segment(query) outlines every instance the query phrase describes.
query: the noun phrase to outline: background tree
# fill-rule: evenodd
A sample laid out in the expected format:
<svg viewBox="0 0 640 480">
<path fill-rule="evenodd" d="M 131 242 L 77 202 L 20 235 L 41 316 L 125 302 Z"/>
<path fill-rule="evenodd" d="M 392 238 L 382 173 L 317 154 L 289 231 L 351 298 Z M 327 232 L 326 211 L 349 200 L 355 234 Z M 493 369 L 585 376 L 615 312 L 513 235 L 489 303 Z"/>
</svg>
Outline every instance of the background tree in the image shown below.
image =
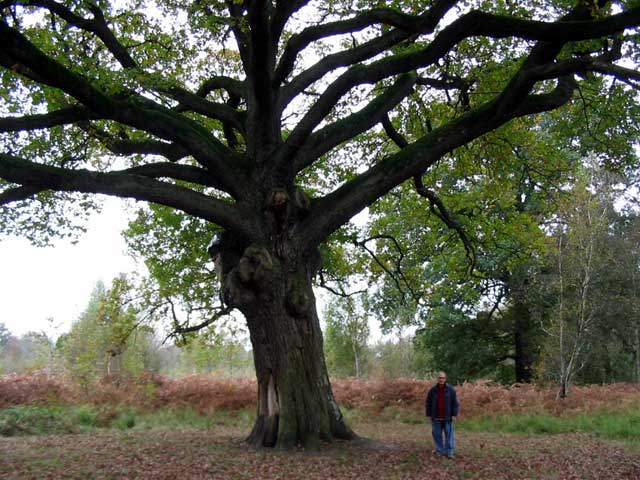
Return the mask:
<svg viewBox="0 0 640 480">
<path fill-rule="evenodd" d="M 223 230 L 209 249 L 222 287 L 221 312 L 234 307 L 244 314 L 250 332 L 258 381 L 258 415 L 249 442 L 259 446 L 315 445 L 321 439 L 354 437 L 337 408 L 327 375 L 311 283 L 320 266 L 319 245 L 357 213 L 412 177 L 419 180 L 443 158 L 455 162 L 461 147 L 514 119 L 555 109 L 569 102 L 580 83 L 602 92 L 590 73 L 613 76 L 633 85 L 639 75 L 616 61 L 636 55 L 635 30 L 639 22 L 637 5 L 554 1 L 524 3 L 441 0 L 430 2 L 399 1 L 386 8 L 299 0 L 196 3 L 148 2 L 143 10 L 137 2 L 62 4 L 52 0 L 7 0 L 0 3 L 2 100 L 0 176 L 4 181 L 1 197 L 4 232 L 25 233 L 37 241 L 46 241 L 48 234 L 72 234 L 92 202 L 86 195 L 99 193 L 133 198 L 174 208 Z M 378 143 L 370 134 L 384 121 L 390 138 L 403 130 L 399 105 L 424 104 L 433 112 L 432 128 L 391 146 Z M 617 96 L 632 96 L 626 89 L 605 90 Z M 484 87 L 469 95 L 476 78 Z M 200 326 L 217 318 L 211 313 Z M 315 47 L 323 53 L 315 58 L 311 53 Z"/>
<path fill-rule="evenodd" d="M 5 373 L 4 360 L 4 354 L 3 350 L 5 346 L 10 340 L 12 336 L 9 330 L 3 322 L 0 322 L 0 372 Z"/>
<path fill-rule="evenodd" d="M 371 348 L 372 353 L 371 367 L 372 375 L 376 377 L 385 378 L 431 378 L 434 371 L 433 363 L 431 352 L 424 348 L 415 337 L 399 332 L 396 337 L 382 339 L 376 342 Z"/>
<path fill-rule="evenodd" d="M 149 327 L 141 324 L 140 313 L 129 301 L 132 286 L 125 276 L 114 278 L 112 287 L 107 290 L 102 282 L 97 283 L 85 310 L 73 324 L 70 331 L 58 338 L 57 347 L 62 353 L 66 366 L 72 375 L 81 385 L 88 387 L 94 382 L 105 375 L 117 375 L 125 373 L 137 373 L 144 369 L 160 368 L 155 353 L 157 348 L 153 330 Z"/>
<path fill-rule="evenodd" d="M 629 321 L 621 326 L 619 321 L 622 317 L 617 308 L 608 309 L 612 314 L 613 319 L 617 320 L 615 330 L 624 347 L 625 351 L 630 352 L 633 359 L 633 381 L 640 384 L 640 252 L 640 219 L 637 212 L 630 211 L 619 219 L 617 230 L 620 234 L 621 241 L 618 245 L 616 260 L 616 272 L 622 272 L 622 276 L 617 276 L 620 296 L 614 298 L 612 303 L 623 308 Z M 622 371 L 628 371 L 624 366 Z"/>
<path fill-rule="evenodd" d="M 245 377 L 254 375 L 251 354 L 246 350 L 244 342 L 240 339 L 238 333 L 232 330 L 210 327 L 197 333 L 190 333 L 180 344 L 178 354 L 175 362 L 176 374 L 187 374 L 210 373 L 220 377 Z"/>
<path fill-rule="evenodd" d="M 335 297 L 327 306 L 324 313 L 325 325 L 325 351 L 330 375 L 343 376 L 354 376 L 360 378 L 366 371 L 369 358 L 368 341 L 370 335 L 369 318 L 369 310 L 366 300 L 361 296 L 351 297 Z"/>
<path fill-rule="evenodd" d="M 557 255 L 557 292 L 558 302 L 552 316 L 552 324 L 557 337 L 557 364 L 560 387 L 560 397 L 565 398 L 575 373 L 583 368 L 585 352 L 591 340 L 597 317 L 597 307 L 602 304 L 596 296 L 602 291 L 594 286 L 608 261 L 602 240 L 608 226 L 607 215 L 609 205 L 599 200 L 583 185 L 578 184 L 574 190 L 574 203 L 560 212 L 561 224 L 555 236 L 558 242 Z"/>
<path fill-rule="evenodd" d="M 4 346 L 8 341 L 11 336 L 11 332 L 9 330 L 3 322 L 0 322 L 0 348 Z"/>
<path fill-rule="evenodd" d="M 12 335 L 8 336 L 5 344 L 0 349 L 0 373 L 5 374 L 10 373 L 25 374 L 42 373 L 48 375 L 53 372 L 55 359 L 53 353 L 53 347 L 52 342 L 44 332 L 28 332 L 23 335 L 18 337 Z"/>
<path fill-rule="evenodd" d="M 0 323 L 0 373 L 7 373 L 6 366 L 5 367 L 6 362 L 5 357 L 5 347 L 11 340 L 13 338 L 11 333 L 4 323 Z"/>
<path fill-rule="evenodd" d="M 376 275 L 379 263 L 386 265 L 384 275 L 377 275 L 377 310 L 387 320 L 399 317 L 393 313 L 403 308 L 405 322 L 418 325 L 421 336 L 426 335 L 421 345 L 438 344 L 437 362 L 453 362 L 453 352 L 457 350 L 458 378 L 467 379 L 492 372 L 500 365 L 498 378 L 507 381 L 529 382 L 533 377 L 533 367 L 538 354 L 539 323 L 533 316 L 536 300 L 529 282 L 538 274 L 548 245 L 542 224 L 554 214 L 565 185 L 570 184 L 580 163 L 574 154 L 561 147 L 556 136 L 540 132 L 541 124 L 552 125 L 551 131 L 561 130 L 557 119 L 542 116 L 535 119 L 523 119 L 501 128 L 469 145 L 459 156 L 459 162 L 442 162 L 431 170 L 428 184 L 438 185 L 438 191 L 422 186 L 417 192 L 409 188 L 399 189 L 394 196 L 383 199 L 372 208 L 372 220 L 369 225 L 370 237 L 380 239 L 370 270 Z M 482 354 L 475 349 L 453 347 L 459 341 L 472 343 L 479 335 L 483 343 Z M 452 355 L 438 358 L 448 346 L 440 344 L 445 340 L 451 342 Z"/>
</svg>

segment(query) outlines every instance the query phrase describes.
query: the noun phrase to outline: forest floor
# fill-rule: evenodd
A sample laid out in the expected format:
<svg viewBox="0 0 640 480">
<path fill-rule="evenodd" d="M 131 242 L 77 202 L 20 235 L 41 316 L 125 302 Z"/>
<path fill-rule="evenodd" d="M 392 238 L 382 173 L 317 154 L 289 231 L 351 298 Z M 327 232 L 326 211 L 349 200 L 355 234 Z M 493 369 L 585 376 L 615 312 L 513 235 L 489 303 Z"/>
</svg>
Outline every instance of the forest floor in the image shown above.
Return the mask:
<svg viewBox="0 0 640 480">
<path fill-rule="evenodd" d="M 134 479 L 306 479 L 493 479 L 582 479 L 619 478 L 640 479 L 640 444 L 614 441 L 583 433 L 571 433 L 538 435 L 479 433 L 460 430 L 456 433 L 457 453 L 454 459 L 433 456 L 429 429 L 423 424 L 408 424 L 388 421 L 353 421 L 354 429 L 369 441 L 339 442 L 328 445 L 317 451 L 303 451 L 284 452 L 249 449 L 242 440 L 247 426 L 221 425 L 210 428 L 93 431 L 88 433 L 27 436 L 0 438 L 0 479 Z"/>
</svg>

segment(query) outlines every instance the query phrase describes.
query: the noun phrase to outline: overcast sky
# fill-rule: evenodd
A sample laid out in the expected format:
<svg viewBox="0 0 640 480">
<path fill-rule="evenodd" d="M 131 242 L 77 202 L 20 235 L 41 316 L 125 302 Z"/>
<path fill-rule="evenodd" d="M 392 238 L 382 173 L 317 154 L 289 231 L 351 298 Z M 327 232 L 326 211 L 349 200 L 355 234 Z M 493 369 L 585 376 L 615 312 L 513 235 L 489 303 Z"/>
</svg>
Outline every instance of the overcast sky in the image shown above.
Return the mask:
<svg viewBox="0 0 640 480">
<path fill-rule="evenodd" d="M 0 319 L 16 336 L 31 331 L 45 331 L 50 335 L 56 336 L 68 330 L 71 324 L 85 308 L 94 285 L 99 279 L 107 284 L 121 272 L 129 272 L 138 268 L 133 260 L 125 255 L 125 244 L 120 234 L 127 223 L 122 200 L 109 198 L 106 202 L 102 213 L 91 218 L 87 232 L 75 246 L 67 241 L 58 241 L 54 247 L 44 248 L 33 247 L 28 241 L 16 237 L 0 241 Z M 58 332 L 53 332 L 47 320 L 53 316 L 54 324 L 59 325 Z"/>
<path fill-rule="evenodd" d="M 90 219 L 87 233 L 82 236 L 77 244 L 73 245 L 68 241 L 58 240 L 53 247 L 41 248 L 32 246 L 27 240 L 20 238 L 0 239 L 0 319 L 14 335 L 19 336 L 30 331 L 44 332 L 54 338 L 69 330 L 72 323 L 86 308 L 91 293 L 97 281 L 101 280 L 108 286 L 111 280 L 120 273 L 146 270 L 125 254 L 126 246 L 121 234 L 127 223 L 123 200 L 109 197 L 105 199 L 103 211 Z M 331 296 L 324 289 L 316 289 L 318 311 L 321 316 L 325 305 Z M 382 337 L 377 321 L 370 321 L 372 342 Z M 352 220 L 357 224 L 365 223 L 367 216 L 366 210 Z M 47 320 L 52 317 L 53 323 Z"/>
</svg>

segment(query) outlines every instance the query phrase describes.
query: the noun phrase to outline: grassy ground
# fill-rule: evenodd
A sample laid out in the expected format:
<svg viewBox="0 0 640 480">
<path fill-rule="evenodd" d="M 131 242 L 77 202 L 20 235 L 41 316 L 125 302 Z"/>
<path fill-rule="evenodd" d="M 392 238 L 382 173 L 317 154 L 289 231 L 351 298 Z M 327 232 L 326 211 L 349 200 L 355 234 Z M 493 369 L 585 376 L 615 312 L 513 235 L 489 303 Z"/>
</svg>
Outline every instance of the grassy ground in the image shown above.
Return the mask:
<svg viewBox="0 0 640 480">
<path fill-rule="evenodd" d="M 175 379 L 151 376 L 129 379 L 107 379 L 84 391 L 62 379 L 33 376 L 0 376 L 0 479 L 200 479 L 350 479 L 584 479 L 619 478 L 640 479 L 640 386 L 625 384 L 574 388 L 568 400 L 558 400 L 555 389 L 524 385 L 502 387 L 483 382 L 458 386 L 463 415 L 456 423 L 457 457 L 451 460 L 433 456 L 430 433 L 423 416 L 424 392 L 431 382 L 403 379 L 370 381 L 336 380 L 333 387 L 351 426 L 368 441 L 336 442 L 317 451 L 284 452 L 248 449 L 243 440 L 252 427 L 255 398 L 255 382 L 222 380 L 207 375 Z"/>
<path fill-rule="evenodd" d="M 444 478 L 577 478 L 640 478 L 639 451 L 627 445 L 608 442 L 583 434 L 565 434 L 538 436 L 506 435 L 460 432 L 458 436 L 458 455 L 453 461 L 432 456 L 426 428 L 406 425 L 357 424 L 360 433 L 372 438 L 376 442 L 352 445 L 339 444 L 311 453 L 301 451 L 290 453 L 248 450 L 240 440 L 243 433 L 236 427 L 220 427 L 209 429 L 105 431 L 97 434 L 53 435 L 38 437 L 17 437 L 0 440 L 0 475 L 4 478 L 155 478 L 288 478 L 322 479 L 339 478 Z"/>
<path fill-rule="evenodd" d="M 202 478 L 239 479 L 247 478 L 284 479 L 302 478 L 306 479 L 446 479 L 470 478 L 485 479 L 559 479 L 640 478 L 640 443 L 614 440 L 588 433 L 557 433 L 533 434 L 474 431 L 478 425 L 459 423 L 457 431 L 457 457 L 452 460 L 432 456 L 429 429 L 422 423 L 415 423 L 411 415 L 399 418 L 381 416 L 374 420 L 358 411 L 350 412 L 351 421 L 357 432 L 370 441 L 331 444 L 316 452 L 297 451 L 291 452 L 258 451 L 247 448 L 242 441 L 251 423 L 250 414 L 237 412 L 207 417 L 187 410 L 159 412 L 145 415 L 130 413 L 136 421 L 123 424 L 117 419 L 109 428 L 86 425 L 87 431 L 74 434 L 19 435 L 0 438 L 0 479 L 84 478 L 107 479 L 126 478 L 181 479 Z"/>
</svg>

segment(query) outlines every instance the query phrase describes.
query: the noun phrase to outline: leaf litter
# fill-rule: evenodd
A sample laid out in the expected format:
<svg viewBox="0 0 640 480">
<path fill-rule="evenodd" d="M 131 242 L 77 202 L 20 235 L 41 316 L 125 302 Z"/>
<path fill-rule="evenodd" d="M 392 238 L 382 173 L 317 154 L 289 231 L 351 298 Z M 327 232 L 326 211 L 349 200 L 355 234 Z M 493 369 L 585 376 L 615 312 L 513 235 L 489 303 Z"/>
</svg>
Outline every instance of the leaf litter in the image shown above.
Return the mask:
<svg viewBox="0 0 640 480">
<path fill-rule="evenodd" d="M 290 452 L 251 449 L 242 440 L 242 428 L 225 426 L 213 429 L 155 430 L 122 432 L 104 431 L 82 434 L 0 438 L 0 479 L 131 479 L 297 479 L 456 479 L 461 478 L 484 479 L 557 479 L 640 478 L 640 449 L 628 444 L 604 440 L 587 434 L 517 435 L 457 432 L 457 457 L 450 459 L 433 456 L 428 426 L 368 422 L 355 425 L 358 432 L 371 440 L 355 442 L 336 442 L 325 445 L 316 451 L 297 450 Z"/>
</svg>

